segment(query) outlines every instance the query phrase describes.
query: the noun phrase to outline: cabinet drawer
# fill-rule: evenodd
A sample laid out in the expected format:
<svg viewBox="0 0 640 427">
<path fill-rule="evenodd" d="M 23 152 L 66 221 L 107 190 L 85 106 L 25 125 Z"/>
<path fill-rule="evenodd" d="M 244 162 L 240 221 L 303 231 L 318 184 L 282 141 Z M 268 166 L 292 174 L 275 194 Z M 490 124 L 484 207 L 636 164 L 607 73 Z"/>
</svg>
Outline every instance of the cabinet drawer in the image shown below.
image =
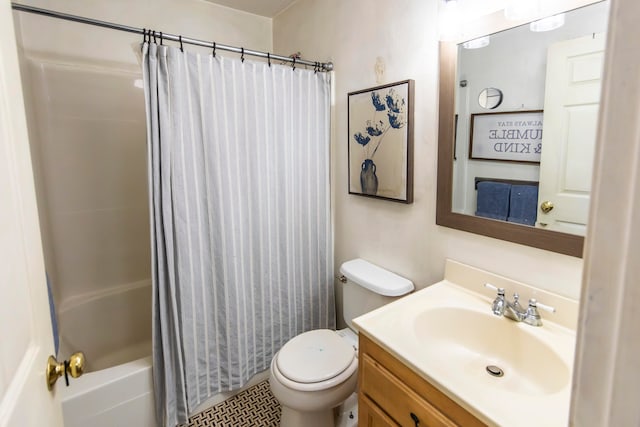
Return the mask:
<svg viewBox="0 0 640 427">
<path fill-rule="evenodd" d="M 402 426 L 415 426 L 418 419 L 420 427 L 426 426 L 433 427 L 455 427 L 456 424 L 407 386 L 403 382 L 368 355 L 364 354 L 361 360 L 361 387 L 360 392 L 366 395 L 394 420 Z"/>
</svg>

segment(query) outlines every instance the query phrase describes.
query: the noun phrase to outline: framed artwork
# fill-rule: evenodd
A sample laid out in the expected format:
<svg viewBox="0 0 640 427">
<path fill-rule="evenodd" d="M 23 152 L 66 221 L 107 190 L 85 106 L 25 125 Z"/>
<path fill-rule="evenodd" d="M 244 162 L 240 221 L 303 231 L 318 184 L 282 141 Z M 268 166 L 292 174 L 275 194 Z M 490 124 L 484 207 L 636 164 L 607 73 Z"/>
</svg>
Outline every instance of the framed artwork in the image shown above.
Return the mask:
<svg viewBox="0 0 640 427">
<path fill-rule="evenodd" d="M 406 80 L 349 93 L 348 98 L 348 181 L 349 194 L 377 198 L 409 204 L 413 202 L 413 136 L 414 80 Z"/>
<path fill-rule="evenodd" d="M 471 114 L 471 124 L 469 158 L 474 159 L 534 163 L 540 163 L 542 144 L 543 120 L 543 110 L 538 110 L 526 111 Z"/>
</svg>

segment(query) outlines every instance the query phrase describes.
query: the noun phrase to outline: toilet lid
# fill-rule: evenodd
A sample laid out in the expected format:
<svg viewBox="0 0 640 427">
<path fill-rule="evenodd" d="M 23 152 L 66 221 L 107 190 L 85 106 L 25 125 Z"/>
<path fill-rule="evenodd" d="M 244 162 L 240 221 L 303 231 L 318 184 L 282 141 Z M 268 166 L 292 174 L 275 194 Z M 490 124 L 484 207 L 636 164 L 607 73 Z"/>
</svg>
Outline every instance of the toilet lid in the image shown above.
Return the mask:
<svg viewBox="0 0 640 427">
<path fill-rule="evenodd" d="M 324 381 L 337 376 L 349 367 L 356 355 L 354 348 L 343 339 L 334 331 L 326 329 L 320 329 L 303 333 L 295 337 L 285 344 L 278 354 L 276 362 L 278 369 L 286 378 L 299 383 L 311 383 Z"/>
</svg>

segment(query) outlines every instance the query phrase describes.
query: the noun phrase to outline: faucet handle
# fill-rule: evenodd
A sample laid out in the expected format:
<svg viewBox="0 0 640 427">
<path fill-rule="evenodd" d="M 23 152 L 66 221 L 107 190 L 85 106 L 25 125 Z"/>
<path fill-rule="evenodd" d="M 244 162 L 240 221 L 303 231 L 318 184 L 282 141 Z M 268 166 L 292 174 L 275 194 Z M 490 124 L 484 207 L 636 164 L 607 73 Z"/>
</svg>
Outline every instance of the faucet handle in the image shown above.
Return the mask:
<svg viewBox="0 0 640 427">
<path fill-rule="evenodd" d="M 500 316 L 504 315 L 506 303 L 504 295 L 506 290 L 503 288 L 498 288 L 493 285 L 489 283 L 485 283 L 485 287 L 492 289 L 497 291 L 497 295 L 492 304 L 492 311 L 495 315 Z"/>
<path fill-rule="evenodd" d="M 529 306 L 532 307 L 536 307 L 555 314 L 556 310 L 554 307 L 538 302 L 536 299 L 532 298 L 529 301 Z"/>
<path fill-rule="evenodd" d="M 505 289 L 503 288 L 499 288 L 489 283 L 485 283 L 484 286 L 495 291 L 497 291 L 498 295 L 500 295 L 504 296 L 505 292 Z"/>
<path fill-rule="evenodd" d="M 537 309 L 540 308 L 546 311 L 555 312 L 556 310 L 555 308 L 538 302 L 532 297 L 529 301 L 529 305 L 524 316 L 522 320 L 523 322 L 532 326 L 542 326 L 542 320 L 539 314 Z"/>
</svg>

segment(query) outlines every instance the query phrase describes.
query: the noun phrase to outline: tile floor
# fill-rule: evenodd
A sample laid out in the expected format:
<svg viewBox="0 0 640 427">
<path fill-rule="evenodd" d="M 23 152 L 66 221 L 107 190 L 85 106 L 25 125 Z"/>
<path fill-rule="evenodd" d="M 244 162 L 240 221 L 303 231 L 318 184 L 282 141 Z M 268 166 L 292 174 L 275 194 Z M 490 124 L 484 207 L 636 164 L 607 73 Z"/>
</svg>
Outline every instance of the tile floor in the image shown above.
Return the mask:
<svg viewBox="0 0 640 427">
<path fill-rule="evenodd" d="M 182 427 L 271 427 L 278 427 L 280 419 L 280 405 L 269 389 L 269 381 L 264 381 L 248 389 L 229 399 L 191 417 L 188 423 Z"/>
</svg>

